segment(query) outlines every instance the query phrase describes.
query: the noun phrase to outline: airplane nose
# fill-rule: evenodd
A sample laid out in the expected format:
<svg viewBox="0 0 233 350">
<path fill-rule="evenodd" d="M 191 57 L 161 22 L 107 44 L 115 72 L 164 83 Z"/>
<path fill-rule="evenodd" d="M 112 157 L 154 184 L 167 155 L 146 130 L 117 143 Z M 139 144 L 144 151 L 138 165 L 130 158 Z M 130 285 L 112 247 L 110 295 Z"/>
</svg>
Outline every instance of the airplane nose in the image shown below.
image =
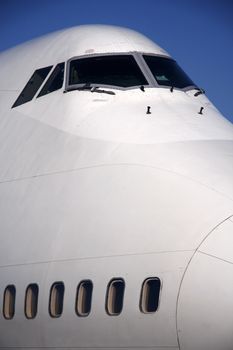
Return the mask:
<svg viewBox="0 0 233 350">
<path fill-rule="evenodd" d="M 233 217 L 227 219 L 211 231 L 199 247 L 189 264 L 182 283 L 179 296 L 177 308 L 177 327 L 180 350 L 233 350 Z"/>
</svg>

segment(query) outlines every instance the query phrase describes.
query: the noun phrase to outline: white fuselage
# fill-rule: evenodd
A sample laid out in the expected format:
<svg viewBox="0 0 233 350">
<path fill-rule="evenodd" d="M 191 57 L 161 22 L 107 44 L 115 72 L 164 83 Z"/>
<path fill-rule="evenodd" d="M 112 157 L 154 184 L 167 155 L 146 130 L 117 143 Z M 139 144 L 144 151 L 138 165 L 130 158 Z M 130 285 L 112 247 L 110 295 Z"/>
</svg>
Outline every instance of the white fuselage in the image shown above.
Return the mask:
<svg viewBox="0 0 233 350">
<path fill-rule="evenodd" d="M 0 54 L 0 135 L 0 306 L 0 349 L 88 349 L 227 350 L 233 350 L 233 161 L 233 127 L 215 108 L 203 93 L 194 97 L 196 91 L 158 87 L 125 89 L 104 88 L 116 94 L 76 90 L 64 93 L 66 81 L 61 89 L 13 108 L 13 104 L 34 71 L 39 68 L 67 61 L 71 58 L 102 53 L 127 53 L 138 52 L 169 56 L 153 43 L 133 31 L 103 26 L 82 26 L 51 35 Z M 143 282 L 149 278 L 158 278 L 161 282 L 157 311 L 145 313 L 140 307 Z M 112 279 L 123 280 L 125 285 L 122 311 L 116 315 L 109 315 L 106 302 L 107 287 Z M 76 313 L 77 288 L 80 282 L 90 280 L 93 285 L 90 313 L 82 317 Z M 51 287 L 60 282 L 64 284 L 63 309 L 59 317 L 52 317 L 49 308 Z M 25 315 L 25 291 L 30 284 L 37 284 L 39 289 L 37 315 L 29 320 Z M 4 317 L 4 296 L 7 286 L 15 286 L 15 311 L 12 319 Z"/>
</svg>

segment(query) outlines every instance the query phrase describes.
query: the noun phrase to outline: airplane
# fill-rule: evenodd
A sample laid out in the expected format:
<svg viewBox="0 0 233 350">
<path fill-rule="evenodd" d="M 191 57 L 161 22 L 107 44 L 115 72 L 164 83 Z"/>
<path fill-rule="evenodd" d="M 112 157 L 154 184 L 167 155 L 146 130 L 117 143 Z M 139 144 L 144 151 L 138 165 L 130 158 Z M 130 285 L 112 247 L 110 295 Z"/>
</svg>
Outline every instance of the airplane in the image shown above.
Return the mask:
<svg viewBox="0 0 233 350">
<path fill-rule="evenodd" d="M 0 238 L 0 349 L 47 349 L 175 350 L 233 350 L 233 127 L 209 101 L 203 89 L 197 86 L 183 71 L 168 53 L 145 36 L 130 29 L 104 25 L 84 25 L 62 30 L 19 45 L 0 54 Z"/>
</svg>

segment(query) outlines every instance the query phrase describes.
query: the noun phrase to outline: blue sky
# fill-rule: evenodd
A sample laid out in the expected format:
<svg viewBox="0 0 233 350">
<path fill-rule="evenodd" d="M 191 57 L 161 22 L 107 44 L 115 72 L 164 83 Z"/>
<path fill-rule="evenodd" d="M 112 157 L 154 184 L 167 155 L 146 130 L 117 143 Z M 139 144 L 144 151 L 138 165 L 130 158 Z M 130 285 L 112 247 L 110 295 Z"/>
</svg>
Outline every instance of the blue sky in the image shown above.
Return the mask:
<svg viewBox="0 0 233 350">
<path fill-rule="evenodd" d="M 43 0 L 39 1 L 31 0 L 0 0 L 0 51 L 31 39 L 56 30 L 80 24 L 108 24 L 128 27 L 143 33 L 169 52 L 186 72 L 198 85 L 206 90 L 207 95 L 215 105 L 227 118 L 233 122 L 233 5 L 233 0 L 110 0 Z"/>
</svg>

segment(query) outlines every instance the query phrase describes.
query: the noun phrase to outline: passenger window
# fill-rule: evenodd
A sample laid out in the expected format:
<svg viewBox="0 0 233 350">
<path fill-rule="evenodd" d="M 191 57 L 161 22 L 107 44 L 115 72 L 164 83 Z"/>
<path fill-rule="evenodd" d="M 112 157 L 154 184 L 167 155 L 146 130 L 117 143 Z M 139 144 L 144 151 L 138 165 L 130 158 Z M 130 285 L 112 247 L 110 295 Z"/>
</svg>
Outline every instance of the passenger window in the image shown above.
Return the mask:
<svg viewBox="0 0 233 350">
<path fill-rule="evenodd" d="M 15 311 L 15 303 L 16 293 L 16 289 L 14 285 L 8 285 L 5 290 L 4 293 L 3 310 L 3 314 L 6 320 L 7 319 L 11 319 L 14 317 Z"/>
<path fill-rule="evenodd" d="M 49 67 L 42 68 L 35 71 L 24 88 L 15 102 L 12 107 L 13 108 L 25 103 L 28 102 L 33 99 L 34 96 L 44 81 L 50 71 L 52 67 L 53 66 L 49 66 Z"/>
<path fill-rule="evenodd" d="M 38 297 L 39 289 L 37 284 L 30 284 L 27 288 L 25 298 L 25 315 L 28 319 L 32 319 L 36 317 L 38 304 Z"/>
<path fill-rule="evenodd" d="M 62 88 L 64 77 L 64 63 L 59 63 L 55 68 L 52 73 L 43 87 L 41 91 L 37 97 L 40 97 Z"/>
<path fill-rule="evenodd" d="M 123 306 L 123 300 L 124 296 L 125 284 L 124 280 L 119 278 L 120 279 L 115 279 L 111 280 L 109 284 L 107 289 L 106 306 L 106 310 L 109 315 L 114 315 L 114 316 L 118 315 L 122 312 Z"/>
<path fill-rule="evenodd" d="M 93 289 L 93 285 L 92 281 L 88 280 L 83 280 L 85 281 L 81 281 L 77 289 L 76 302 L 76 313 L 80 316 L 85 317 L 83 316 L 88 316 L 91 310 L 92 294 Z"/>
<path fill-rule="evenodd" d="M 62 313 L 63 309 L 64 290 L 64 284 L 61 282 L 55 282 L 52 286 L 50 292 L 49 308 L 50 316 L 53 317 L 60 317 Z"/>
<path fill-rule="evenodd" d="M 142 286 L 140 304 L 140 308 L 143 313 L 151 313 L 155 312 L 158 308 L 161 283 L 160 279 L 156 277 L 157 278 L 149 278 L 144 281 Z"/>
</svg>

